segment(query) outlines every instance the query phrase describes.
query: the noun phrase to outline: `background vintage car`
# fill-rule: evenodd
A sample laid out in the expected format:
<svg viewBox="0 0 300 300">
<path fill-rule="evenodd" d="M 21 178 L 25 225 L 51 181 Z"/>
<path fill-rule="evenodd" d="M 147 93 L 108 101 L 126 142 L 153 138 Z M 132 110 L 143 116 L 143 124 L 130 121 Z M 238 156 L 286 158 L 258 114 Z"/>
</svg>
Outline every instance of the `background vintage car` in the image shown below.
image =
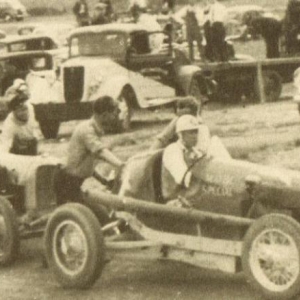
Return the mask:
<svg viewBox="0 0 300 300">
<path fill-rule="evenodd" d="M 61 65 L 60 72 L 61 77 L 54 84 L 52 80 L 40 78 L 36 80 L 31 80 L 30 89 L 32 96 L 31 101 L 35 105 L 37 118 L 46 138 L 55 137 L 58 131 L 59 123 L 63 121 L 88 118 L 91 114 L 92 102 L 102 95 L 108 95 L 117 100 L 120 108 L 119 120 L 116 125 L 116 130 L 125 130 L 129 128 L 133 109 L 146 108 L 152 108 L 174 102 L 176 96 L 193 95 L 201 101 L 208 92 L 207 81 L 203 76 L 199 67 L 191 64 L 179 50 L 174 51 L 170 42 L 165 43 L 167 37 L 161 32 L 150 33 L 138 25 L 134 24 L 109 24 L 107 25 L 86 27 L 75 30 L 70 38 L 69 59 Z M 43 74 L 44 77 L 53 78 L 53 74 Z"/>
<path fill-rule="evenodd" d="M 7 88 L 12 85 L 14 79 L 19 78 L 25 79 L 30 71 L 34 71 L 51 70 L 53 67 L 53 62 L 52 55 L 48 53 L 41 51 L 29 51 L 27 52 L 18 52 L 12 53 L 0 54 L 0 95 L 4 95 Z"/>
<path fill-rule="evenodd" d="M 14 20 L 18 21 L 22 20 L 26 17 L 28 16 L 27 11 L 25 7 L 20 1 L 16 0 L 0 0 L 0 18 L 5 20 L 6 21 L 10 21 Z"/>
</svg>

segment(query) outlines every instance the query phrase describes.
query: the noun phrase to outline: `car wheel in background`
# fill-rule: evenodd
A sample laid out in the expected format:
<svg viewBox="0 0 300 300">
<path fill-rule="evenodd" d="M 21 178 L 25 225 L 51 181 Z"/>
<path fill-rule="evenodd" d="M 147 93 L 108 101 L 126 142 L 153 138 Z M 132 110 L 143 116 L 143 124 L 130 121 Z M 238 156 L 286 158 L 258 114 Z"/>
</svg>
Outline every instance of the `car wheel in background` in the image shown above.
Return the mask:
<svg viewBox="0 0 300 300">
<path fill-rule="evenodd" d="M 104 241 L 100 223 L 90 209 L 81 204 L 75 203 L 68 203 L 55 210 L 46 227 L 44 241 L 46 258 L 50 269 L 54 272 L 57 280 L 61 286 L 68 288 L 79 288 L 83 289 L 91 287 L 100 276 L 105 264 L 105 252 Z"/>
<path fill-rule="evenodd" d="M 243 244 L 242 257 L 242 264 L 244 272 L 248 281 L 251 285 L 268 299 L 290 299 L 299 294 L 300 290 L 300 224 L 290 217 L 282 214 L 268 214 L 255 221 L 246 233 Z"/>
<path fill-rule="evenodd" d="M 268 71 L 263 71 L 263 81 L 265 97 L 265 101 L 268 102 L 274 102 L 279 100 L 282 90 L 282 79 L 280 75 L 275 71 L 267 70 Z M 258 99 L 260 98 L 260 94 L 258 84 L 256 81 L 254 85 L 254 90 L 255 98 Z"/>
<path fill-rule="evenodd" d="M 41 131 L 46 140 L 47 139 L 53 139 L 57 137 L 60 125 L 60 122 L 55 120 L 40 120 L 39 123 Z"/>
<path fill-rule="evenodd" d="M 6 266 L 14 262 L 17 257 L 19 253 L 20 245 L 18 230 L 18 224 L 16 215 L 14 210 L 9 201 L 3 197 L 0 197 L 0 265 Z"/>
</svg>

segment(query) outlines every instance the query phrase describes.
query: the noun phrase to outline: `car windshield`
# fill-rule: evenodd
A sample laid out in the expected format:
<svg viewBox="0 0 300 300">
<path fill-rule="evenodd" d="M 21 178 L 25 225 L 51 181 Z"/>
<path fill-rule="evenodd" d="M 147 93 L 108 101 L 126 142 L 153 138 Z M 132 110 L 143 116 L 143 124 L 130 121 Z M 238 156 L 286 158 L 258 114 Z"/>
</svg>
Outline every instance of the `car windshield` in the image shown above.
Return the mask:
<svg viewBox="0 0 300 300">
<path fill-rule="evenodd" d="M 70 53 L 71 57 L 76 56 L 99 56 L 120 57 L 126 54 L 126 35 L 122 33 L 95 33 L 85 34 L 78 36 L 72 38 L 70 45 L 71 49 L 70 48 Z"/>
</svg>

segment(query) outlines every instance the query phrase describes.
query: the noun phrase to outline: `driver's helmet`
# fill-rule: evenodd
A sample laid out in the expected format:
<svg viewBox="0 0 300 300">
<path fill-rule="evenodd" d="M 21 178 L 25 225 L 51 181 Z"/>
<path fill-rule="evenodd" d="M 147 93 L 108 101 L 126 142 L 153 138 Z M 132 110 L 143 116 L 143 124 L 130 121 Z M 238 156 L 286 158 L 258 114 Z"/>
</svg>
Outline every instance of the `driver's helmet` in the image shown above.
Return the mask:
<svg viewBox="0 0 300 300">
<path fill-rule="evenodd" d="M 199 119 L 191 115 L 184 115 L 180 117 L 179 117 L 176 123 L 176 133 L 183 132 L 183 131 L 198 130 L 199 128 Z"/>
</svg>

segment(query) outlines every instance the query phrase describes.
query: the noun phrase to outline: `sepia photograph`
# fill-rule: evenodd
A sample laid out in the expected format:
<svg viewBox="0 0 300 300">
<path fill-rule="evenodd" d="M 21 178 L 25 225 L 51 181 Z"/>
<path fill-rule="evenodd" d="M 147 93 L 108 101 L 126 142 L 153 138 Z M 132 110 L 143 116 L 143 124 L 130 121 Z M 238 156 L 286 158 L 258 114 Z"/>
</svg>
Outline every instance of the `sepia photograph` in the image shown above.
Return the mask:
<svg viewBox="0 0 300 300">
<path fill-rule="evenodd" d="M 0 300 L 159 300 L 285 300 L 300 299 L 300 0 L 0 0 Z"/>
</svg>

